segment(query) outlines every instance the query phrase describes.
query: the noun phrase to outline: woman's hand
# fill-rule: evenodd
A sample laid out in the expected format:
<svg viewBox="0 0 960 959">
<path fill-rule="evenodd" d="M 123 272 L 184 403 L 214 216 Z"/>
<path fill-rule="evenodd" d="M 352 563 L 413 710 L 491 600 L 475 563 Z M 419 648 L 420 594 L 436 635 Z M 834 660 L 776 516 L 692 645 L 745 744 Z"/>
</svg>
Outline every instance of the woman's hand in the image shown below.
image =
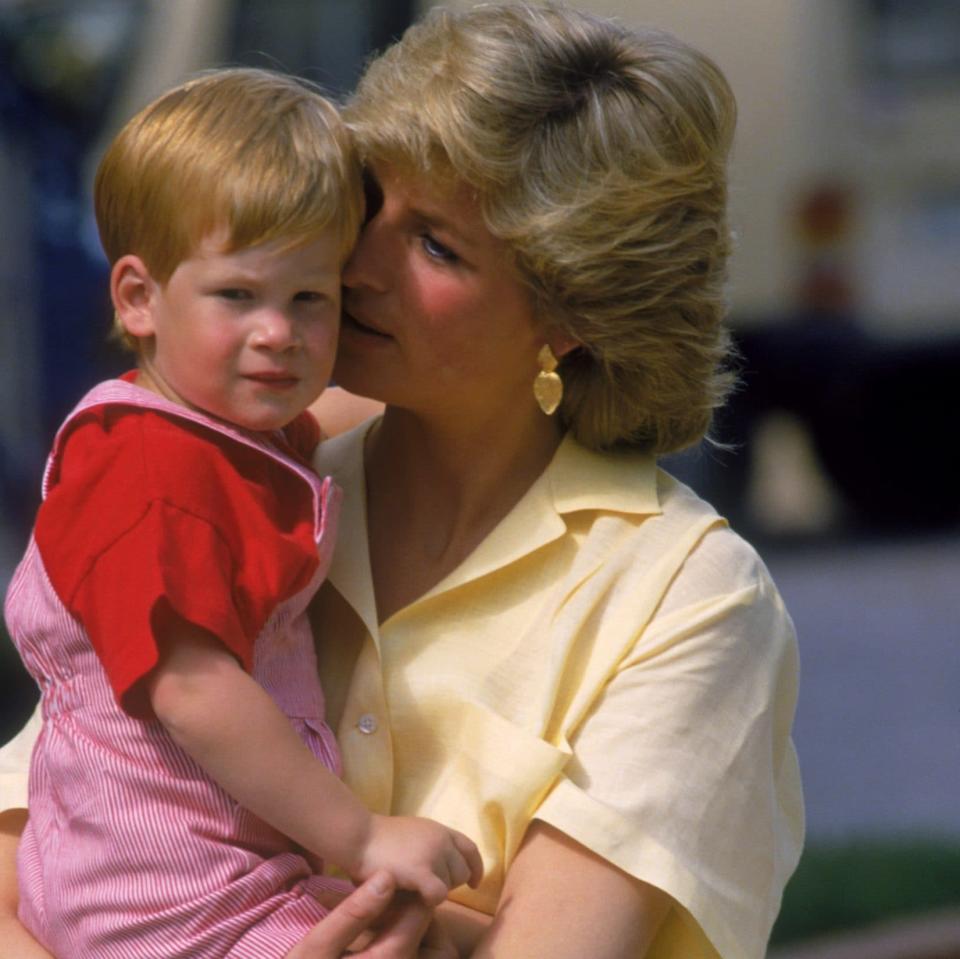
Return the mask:
<svg viewBox="0 0 960 959">
<path fill-rule="evenodd" d="M 395 897 L 396 885 L 389 873 L 379 871 L 344 899 L 287 955 L 286 959 L 335 959 L 347 955 L 368 959 L 458 959 L 458 954 L 447 937 L 439 927 L 431 923 L 433 913 L 418 896 L 401 893 Z"/>
</svg>

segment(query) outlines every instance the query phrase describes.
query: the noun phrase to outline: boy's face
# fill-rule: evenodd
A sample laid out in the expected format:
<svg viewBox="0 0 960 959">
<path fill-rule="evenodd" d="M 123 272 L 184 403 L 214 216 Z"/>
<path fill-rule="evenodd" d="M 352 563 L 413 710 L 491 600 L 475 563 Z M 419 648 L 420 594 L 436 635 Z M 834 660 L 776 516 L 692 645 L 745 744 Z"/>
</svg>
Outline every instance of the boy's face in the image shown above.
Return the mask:
<svg viewBox="0 0 960 959">
<path fill-rule="evenodd" d="M 275 243 L 224 253 L 225 233 L 216 232 L 205 237 L 193 254 L 179 264 L 165 285 L 153 284 L 146 309 L 149 339 L 144 343 L 139 383 L 174 401 L 251 430 L 269 431 L 286 425 L 318 397 L 328 383 L 336 350 L 340 315 L 340 242 L 334 231 L 327 231 L 314 241 L 289 250 Z"/>
</svg>

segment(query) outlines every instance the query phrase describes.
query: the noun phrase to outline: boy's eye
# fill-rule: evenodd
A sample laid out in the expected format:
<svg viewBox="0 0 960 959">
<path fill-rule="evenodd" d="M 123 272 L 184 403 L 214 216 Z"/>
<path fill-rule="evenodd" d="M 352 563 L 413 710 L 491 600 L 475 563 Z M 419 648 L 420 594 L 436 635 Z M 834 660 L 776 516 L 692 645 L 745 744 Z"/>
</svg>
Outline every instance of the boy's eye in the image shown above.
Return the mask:
<svg viewBox="0 0 960 959">
<path fill-rule="evenodd" d="M 217 294 L 220 298 L 232 301 L 241 301 L 249 299 L 251 295 L 249 291 L 238 288 L 225 288 L 217 291 Z"/>
<path fill-rule="evenodd" d="M 321 302 L 327 299 L 326 294 L 318 291 L 313 291 L 305 290 L 297 293 L 294 298 L 297 301 L 311 303 Z"/>
<path fill-rule="evenodd" d="M 423 233 L 421 236 L 421 243 L 424 250 L 431 258 L 444 261 L 456 261 L 459 257 L 448 247 L 434 238 L 430 233 Z"/>
</svg>

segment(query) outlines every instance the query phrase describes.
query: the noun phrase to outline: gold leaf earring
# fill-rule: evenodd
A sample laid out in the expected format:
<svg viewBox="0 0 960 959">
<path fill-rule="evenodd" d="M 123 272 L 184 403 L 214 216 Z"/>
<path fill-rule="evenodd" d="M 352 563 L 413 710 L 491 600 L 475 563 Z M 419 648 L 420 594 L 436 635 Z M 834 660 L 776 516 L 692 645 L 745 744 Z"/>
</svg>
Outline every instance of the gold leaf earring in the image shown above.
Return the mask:
<svg viewBox="0 0 960 959">
<path fill-rule="evenodd" d="M 540 409 L 548 416 L 554 414 L 561 402 L 563 395 L 563 382 L 556 370 L 558 362 L 549 344 L 544 344 L 538 355 L 538 361 L 541 368 L 533 383 L 533 392 Z"/>
</svg>

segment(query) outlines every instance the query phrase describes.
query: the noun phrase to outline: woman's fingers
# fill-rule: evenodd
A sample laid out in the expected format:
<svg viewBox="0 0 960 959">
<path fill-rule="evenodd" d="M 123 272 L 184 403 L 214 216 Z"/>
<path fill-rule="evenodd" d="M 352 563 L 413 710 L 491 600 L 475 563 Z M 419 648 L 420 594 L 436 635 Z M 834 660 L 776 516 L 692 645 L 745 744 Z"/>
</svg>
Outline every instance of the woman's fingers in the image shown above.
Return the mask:
<svg viewBox="0 0 960 959">
<path fill-rule="evenodd" d="M 427 907 L 419 895 L 400 891 L 393 899 L 393 906 L 388 912 L 374 941 L 364 949 L 354 954 L 359 959 L 414 959 L 419 956 L 418 948 L 432 920 L 433 910 Z M 447 959 L 447 953 L 439 952 L 434 959 Z M 458 956 L 455 951 L 448 954 L 452 957 Z"/>
<path fill-rule="evenodd" d="M 349 955 L 359 959 L 418 959 L 420 945 L 432 917 L 432 912 L 417 895 L 402 892 L 395 895 L 395 882 L 387 872 L 378 872 L 352 893 L 308 934 L 308 935 L 285 959 L 338 959 L 353 945 Z M 458 953 L 440 940 L 437 946 L 430 946 L 424 956 L 428 959 L 456 959 Z M 355 943 L 362 935 L 364 944 L 358 948 Z"/>
<path fill-rule="evenodd" d="M 452 939 L 440 922 L 435 920 L 431 923 L 424 936 L 416 959 L 459 959 L 460 955 Z"/>
<path fill-rule="evenodd" d="M 372 876 L 339 904 L 287 955 L 286 959 L 339 959 L 353 942 L 379 920 L 390 906 L 396 885 L 389 873 L 380 871 Z M 396 952 L 398 958 L 412 953 Z M 383 957 L 392 957 L 392 953 L 386 952 Z"/>
</svg>

